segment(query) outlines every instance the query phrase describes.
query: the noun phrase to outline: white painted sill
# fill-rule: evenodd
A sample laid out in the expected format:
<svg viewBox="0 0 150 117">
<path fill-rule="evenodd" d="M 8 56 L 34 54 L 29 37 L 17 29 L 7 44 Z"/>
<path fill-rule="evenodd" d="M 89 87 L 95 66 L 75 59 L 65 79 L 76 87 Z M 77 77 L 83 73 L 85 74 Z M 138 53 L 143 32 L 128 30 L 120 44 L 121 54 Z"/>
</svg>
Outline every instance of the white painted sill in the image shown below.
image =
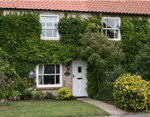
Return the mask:
<svg viewBox="0 0 150 117">
<path fill-rule="evenodd" d="M 41 88 L 54 87 L 62 87 L 62 85 L 37 85 L 37 88 Z"/>
<path fill-rule="evenodd" d="M 121 41 L 121 39 L 109 39 L 107 40 L 116 41 Z"/>
<path fill-rule="evenodd" d="M 54 40 L 58 41 L 61 39 L 57 38 L 40 38 L 43 40 L 49 40 L 54 41 L 52 40 L 56 41 Z"/>
</svg>

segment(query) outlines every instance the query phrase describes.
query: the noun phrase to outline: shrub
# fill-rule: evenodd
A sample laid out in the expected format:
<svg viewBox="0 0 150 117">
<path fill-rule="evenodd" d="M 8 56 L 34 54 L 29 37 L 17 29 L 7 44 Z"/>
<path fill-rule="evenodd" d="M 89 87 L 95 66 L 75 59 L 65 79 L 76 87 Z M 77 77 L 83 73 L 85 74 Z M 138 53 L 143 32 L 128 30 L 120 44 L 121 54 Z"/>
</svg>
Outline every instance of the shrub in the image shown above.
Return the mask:
<svg viewBox="0 0 150 117">
<path fill-rule="evenodd" d="M 148 104 L 149 106 L 148 106 L 150 110 L 150 82 L 148 84 L 148 92 L 149 90 L 148 95 Z"/>
<path fill-rule="evenodd" d="M 69 99 L 72 100 L 76 100 L 77 98 L 78 97 L 74 97 L 72 94 Z"/>
<path fill-rule="evenodd" d="M 53 94 L 51 92 L 47 92 L 45 97 L 49 99 L 53 98 Z"/>
<path fill-rule="evenodd" d="M 16 78 L 12 81 L 14 82 L 12 87 L 13 89 L 19 91 L 22 95 L 24 93 L 26 88 L 27 88 L 27 85 L 25 81 L 25 78 Z"/>
<path fill-rule="evenodd" d="M 148 99 L 150 95 L 149 96 L 150 92 L 149 87 L 149 82 L 144 80 L 142 80 L 141 76 L 134 74 L 136 75 L 132 75 L 128 73 L 128 74 L 123 75 L 121 76 L 115 81 L 114 86 L 113 95 L 116 102 L 115 102 L 119 107 L 124 109 L 125 110 L 132 110 L 136 111 L 145 109 L 145 108 L 147 109 L 148 107 L 149 99 Z"/>
<path fill-rule="evenodd" d="M 20 98 L 22 94 L 18 91 L 12 91 L 12 96 L 14 100 L 20 100 Z"/>
<path fill-rule="evenodd" d="M 71 90 L 64 87 L 62 87 L 62 88 L 58 90 L 57 95 L 57 99 L 63 100 L 68 99 L 70 99 L 71 95 Z"/>
<path fill-rule="evenodd" d="M 6 99 L 8 97 L 9 93 L 9 91 L 5 88 L 1 88 L 0 91 L 0 99 Z"/>
<path fill-rule="evenodd" d="M 98 100 L 99 100 L 110 103 L 114 102 L 114 98 L 112 94 L 113 90 L 113 86 L 110 84 L 106 83 L 104 84 L 105 83 L 101 84 L 104 85 L 100 88 L 99 89 L 98 93 L 93 97 L 96 98 Z"/>
<path fill-rule="evenodd" d="M 113 90 L 113 84 L 116 79 L 123 74 L 126 73 L 126 72 L 122 66 L 120 65 L 122 64 L 117 64 L 119 65 L 113 66 L 115 67 L 111 70 L 107 68 L 106 71 L 107 72 L 104 72 L 103 80 L 102 78 L 101 81 L 98 85 L 99 85 L 98 88 L 98 92 L 95 96 L 94 94 L 94 98 L 99 99 L 97 100 L 102 100 L 102 101 L 110 103 L 114 103 Z"/>
<path fill-rule="evenodd" d="M 42 99 L 44 97 L 44 93 L 42 91 L 38 91 L 34 94 L 35 98 L 40 99 Z"/>
<path fill-rule="evenodd" d="M 33 95 L 32 91 L 28 90 L 27 90 L 22 94 L 21 98 L 25 100 L 30 99 L 34 96 Z"/>
</svg>

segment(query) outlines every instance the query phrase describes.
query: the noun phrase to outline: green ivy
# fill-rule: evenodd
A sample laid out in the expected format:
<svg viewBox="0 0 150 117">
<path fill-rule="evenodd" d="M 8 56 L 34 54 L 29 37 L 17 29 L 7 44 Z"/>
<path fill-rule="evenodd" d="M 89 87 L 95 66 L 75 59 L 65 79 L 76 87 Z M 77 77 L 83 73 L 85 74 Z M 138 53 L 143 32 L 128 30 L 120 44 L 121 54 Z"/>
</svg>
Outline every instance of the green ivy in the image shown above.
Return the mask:
<svg viewBox="0 0 150 117">
<path fill-rule="evenodd" d="M 3 10 L 0 10 L 0 18 L 3 14 Z"/>
<path fill-rule="evenodd" d="M 21 15 L 15 14 L 11 14 L 4 16 L 0 17 L 0 46 L 4 52 L 5 51 L 9 55 L 7 59 L 8 60 L 10 65 L 15 67 L 15 68 L 17 72 L 20 76 L 26 76 L 31 69 L 35 68 L 36 65 L 42 63 L 68 63 L 74 60 L 75 54 L 75 49 L 76 47 L 69 45 L 62 45 L 58 42 L 49 41 L 43 40 L 40 39 L 41 31 L 41 24 L 39 21 L 39 14 L 37 13 L 28 13 L 26 14 L 19 14 Z"/>
<path fill-rule="evenodd" d="M 37 64 L 44 63 L 69 63 L 79 57 L 78 51 L 83 51 L 82 56 L 83 59 L 87 60 L 87 56 L 86 52 L 90 52 L 88 47 L 84 52 L 85 48 L 81 42 L 81 34 L 87 34 L 87 38 L 89 37 L 94 38 L 86 32 L 88 28 L 92 32 L 100 32 L 102 28 L 102 16 L 101 14 L 96 17 L 90 17 L 86 19 L 82 19 L 78 14 L 75 18 L 73 17 L 68 17 L 66 12 L 65 15 L 60 21 L 58 25 L 58 29 L 61 36 L 61 42 L 48 41 L 40 39 L 41 31 L 41 25 L 38 13 L 27 13 L 25 14 L 21 13 L 20 15 L 16 14 L 11 14 L 4 16 L 0 15 L 0 47 L 9 55 L 3 59 L 8 62 L 13 68 L 15 68 L 16 72 L 22 77 L 26 76 L 29 71 L 34 68 Z M 147 32 L 148 23 L 147 19 L 143 18 L 142 20 L 135 18 L 132 19 L 124 18 L 123 17 L 121 27 L 121 33 L 122 41 L 120 42 L 123 48 L 123 52 L 125 53 L 125 59 L 124 63 L 127 70 L 132 72 L 132 66 L 136 56 L 139 52 L 142 47 L 142 44 L 145 43 L 144 37 Z M 100 94 L 99 90 L 99 86 L 101 81 L 104 70 L 97 70 L 94 64 L 88 62 L 87 73 L 87 80 L 88 78 L 87 87 L 87 91 L 91 97 L 95 96 L 99 93 Z M 91 45 L 95 53 L 98 50 Z M 93 60 L 95 64 L 99 64 L 94 59 L 94 54 L 93 56 Z M 104 58 L 106 53 L 98 53 L 103 54 Z M 111 60 L 111 56 L 107 58 Z M 98 94 L 98 98 L 101 98 Z M 96 46 L 99 47 L 99 45 Z M 116 56 L 116 54 L 113 55 Z"/>
<path fill-rule="evenodd" d="M 131 72 L 133 67 L 133 63 L 135 59 L 135 57 L 139 52 L 143 45 L 144 42 L 145 44 L 145 34 L 147 34 L 148 24 L 149 26 L 148 20 L 146 18 L 142 18 L 142 20 L 139 19 L 134 17 L 134 18 L 131 19 L 127 18 L 122 18 L 121 29 L 121 33 L 122 41 L 121 41 L 124 53 L 125 53 L 125 60 L 124 64 L 127 71 Z"/>
<path fill-rule="evenodd" d="M 80 33 L 81 34 L 83 34 L 85 31 L 88 25 L 90 29 L 95 28 L 95 26 L 100 26 L 99 30 L 101 30 L 102 26 L 102 16 L 100 13 L 99 16 L 94 18 L 95 17 L 88 17 L 87 19 L 83 19 L 83 21 L 79 15 L 75 15 L 77 16 L 75 18 L 71 16 L 72 17 L 68 17 L 68 13 L 65 13 L 65 15 L 62 19 L 61 18 L 59 23 L 58 25 L 58 29 L 61 36 L 61 44 L 64 45 L 70 45 L 81 46 L 81 44 L 79 40 L 81 39 Z M 91 26 L 93 25 L 94 27 Z M 95 31 L 94 29 L 93 31 Z"/>
<path fill-rule="evenodd" d="M 134 67 L 133 72 L 136 73 L 137 73 L 142 76 L 142 78 L 150 81 L 150 66 L 149 68 L 150 60 L 150 26 L 148 30 L 149 31 L 146 36 L 145 39 L 146 43 L 142 46 L 142 48 L 139 53 L 136 57 L 134 63 Z"/>
<path fill-rule="evenodd" d="M 67 45 L 74 45 L 78 46 L 80 45 L 79 41 L 80 37 L 79 38 L 80 33 L 83 33 L 85 29 L 86 25 L 86 23 L 83 23 L 83 22 L 80 17 L 73 18 L 71 15 L 71 17 L 67 17 L 67 13 L 64 18 L 63 16 L 62 20 L 61 18 L 59 23 L 58 25 L 58 29 L 61 36 L 61 44 L 65 45 L 69 44 Z"/>
<path fill-rule="evenodd" d="M 94 65 L 88 63 L 87 70 L 87 81 L 88 79 L 87 86 L 87 90 L 89 97 L 91 97 L 95 96 L 98 92 L 98 81 L 97 83 L 98 79 L 97 77 L 96 73 L 97 75 L 97 70 L 96 70 Z"/>
</svg>

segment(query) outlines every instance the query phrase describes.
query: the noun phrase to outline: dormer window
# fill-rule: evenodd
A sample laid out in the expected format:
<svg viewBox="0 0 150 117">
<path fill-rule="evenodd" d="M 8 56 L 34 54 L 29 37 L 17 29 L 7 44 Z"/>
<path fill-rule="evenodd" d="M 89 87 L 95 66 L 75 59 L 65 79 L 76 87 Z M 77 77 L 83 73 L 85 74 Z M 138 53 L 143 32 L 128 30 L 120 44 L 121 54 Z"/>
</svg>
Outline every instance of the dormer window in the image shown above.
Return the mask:
<svg viewBox="0 0 150 117">
<path fill-rule="evenodd" d="M 112 17 L 103 17 L 103 34 L 109 37 L 110 40 L 114 40 L 119 41 L 121 40 L 120 29 L 119 30 L 120 25 L 120 21 L 121 23 L 120 18 Z"/>
<path fill-rule="evenodd" d="M 40 21 L 42 26 L 42 30 L 41 39 L 46 40 L 59 40 L 59 36 L 57 27 L 58 25 L 59 20 L 59 16 L 57 15 L 40 15 Z"/>
</svg>

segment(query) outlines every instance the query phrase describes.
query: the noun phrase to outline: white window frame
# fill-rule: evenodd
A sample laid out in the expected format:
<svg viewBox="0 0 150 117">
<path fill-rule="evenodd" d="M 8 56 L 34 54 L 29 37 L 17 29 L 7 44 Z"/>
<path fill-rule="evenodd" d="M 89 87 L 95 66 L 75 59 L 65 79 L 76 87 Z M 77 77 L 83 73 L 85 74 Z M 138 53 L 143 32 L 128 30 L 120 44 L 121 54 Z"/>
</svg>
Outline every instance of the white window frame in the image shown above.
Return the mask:
<svg viewBox="0 0 150 117">
<path fill-rule="evenodd" d="M 36 66 L 36 87 L 40 88 L 41 87 L 42 88 L 42 87 L 62 87 L 62 64 L 59 64 L 60 65 L 60 73 L 59 74 L 60 75 L 60 84 L 50 84 L 50 85 L 39 85 L 39 76 L 41 76 L 41 75 L 57 75 L 57 74 L 39 74 L 39 65 L 42 65 L 42 67 L 45 65 L 49 65 L 50 63 L 47 64 L 39 64 Z M 53 64 L 53 65 L 55 65 L 55 70 L 56 70 L 56 64 Z M 45 70 L 42 68 L 42 70 Z M 43 76 L 42 76 L 42 79 L 43 79 Z M 52 65 L 52 64 L 51 64 Z"/>
<path fill-rule="evenodd" d="M 41 39 L 46 40 L 59 40 L 59 35 L 58 28 L 57 28 L 57 33 L 56 37 L 42 37 L 42 33 L 41 35 Z M 53 15 L 41 14 L 40 17 L 40 21 L 42 24 L 41 17 L 45 17 L 52 16 L 57 17 L 57 21 L 59 24 L 59 15 Z M 49 28 L 52 29 L 56 29 L 56 28 Z M 42 30 L 43 30 L 43 29 L 42 28 Z"/>
<path fill-rule="evenodd" d="M 102 28 L 102 32 L 103 34 L 103 29 L 107 29 L 106 30 L 110 29 L 114 30 L 118 30 L 118 39 L 116 38 L 111 39 L 113 38 L 109 38 L 109 40 L 120 41 L 121 41 L 121 35 L 120 30 L 121 22 L 121 18 L 119 17 L 104 17 L 102 18 L 102 22 L 103 24 L 103 19 L 119 19 L 119 28 L 107 28 L 107 25 L 106 28 Z M 115 36 L 114 35 L 114 37 L 115 37 Z"/>
</svg>

